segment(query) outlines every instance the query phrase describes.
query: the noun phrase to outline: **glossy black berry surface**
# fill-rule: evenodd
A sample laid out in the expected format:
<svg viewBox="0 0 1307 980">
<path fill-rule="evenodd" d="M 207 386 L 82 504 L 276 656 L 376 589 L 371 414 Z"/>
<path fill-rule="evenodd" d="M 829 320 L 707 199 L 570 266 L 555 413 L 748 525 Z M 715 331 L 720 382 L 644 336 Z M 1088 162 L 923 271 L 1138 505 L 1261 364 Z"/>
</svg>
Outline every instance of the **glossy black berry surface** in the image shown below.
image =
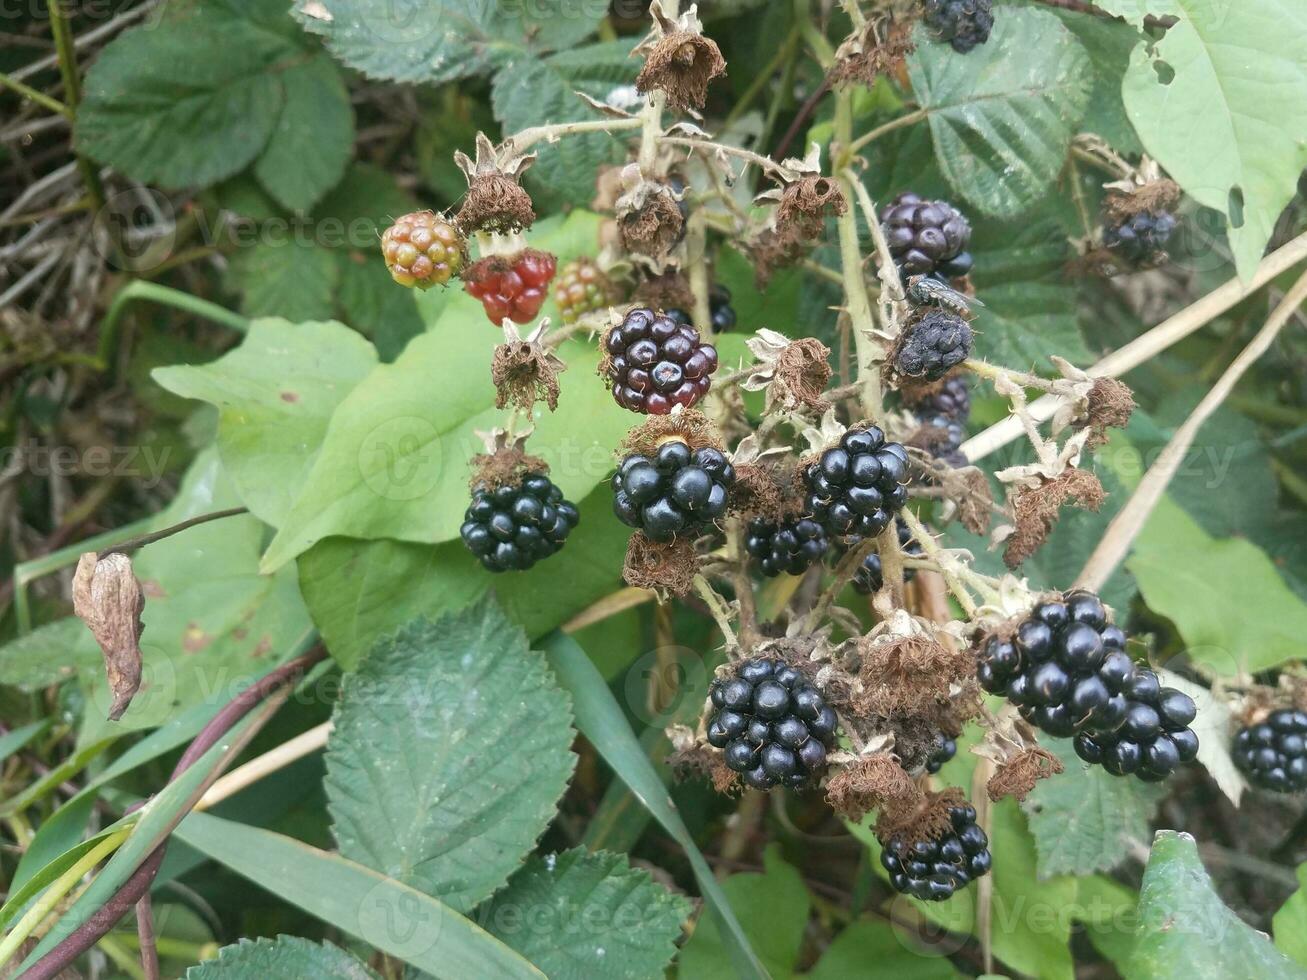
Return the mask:
<svg viewBox="0 0 1307 980">
<path fill-rule="evenodd" d="M 899 892 L 926 901 L 942 901 L 990 871 L 992 862 L 987 835 L 977 823 L 975 809 L 967 804 L 949 810 L 951 830 L 936 840 L 908 841 L 896 837 L 883 844 L 881 855 L 882 866 L 889 872 L 891 885 Z"/>
<path fill-rule="evenodd" d="M 1290 709 L 1281 709 L 1273 712 L 1259 723 L 1244 727 L 1236 733 L 1231 749 L 1231 754 L 1237 768 L 1257 787 L 1280 793 L 1291 793 L 1307 790 L 1307 712 Z"/>
<path fill-rule="evenodd" d="M 903 276 L 930 275 L 945 281 L 964 276 L 971 270 L 972 259 L 968 249 L 972 230 L 967 220 L 955 207 L 943 201 L 927 201 L 912 192 L 901 194 L 882 210 L 881 217 L 891 254 Z"/>
<path fill-rule="evenodd" d="M 1154 260 L 1160 255 L 1164 255 L 1166 247 L 1177 226 L 1177 219 L 1169 212 L 1154 213 L 1145 211 L 1131 216 L 1118 224 L 1109 225 L 1104 228 L 1103 241 L 1105 247 L 1124 256 L 1131 264 L 1141 264 Z"/>
<path fill-rule="evenodd" d="M 839 445 L 826 451 L 803 471 L 807 489 L 806 514 L 821 524 L 829 535 L 842 538 L 852 535 L 870 537 L 878 534 L 907 501 L 908 453 L 902 445 L 886 441 L 883 431 L 875 425 L 850 430 L 844 434 Z"/>
<path fill-rule="evenodd" d="M 836 713 L 799 670 L 774 659 L 758 658 L 740 662 L 731 676 L 715 678 L 708 693 L 714 710 L 708 721 L 707 741 L 723 751 L 726 766 L 742 775 L 748 785 L 763 790 L 780 785 L 795 788 L 813 785 L 825 769 L 828 750 L 834 746 L 838 722 Z"/>
<path fill-rule="evenodd" d="M 746 550 L 757 562 L 763 574 L 770 577 L 785 573 L 796 575 L 801 574 L 821 559 L 826 552 L 829 540 L 823 527 L 809 517 L 778 522 L 755 520 L 749 522 L 744 541 Z"/>
<path fill-rule="evenodd" d="M 942 736 L 926 762 L 926 771 L 931 774 L 938 773 L 942 767 L 956 755 L 957 749 L 956 740 Z"/>
<path fill-rule="evenodd" d="M 478 557 L 484 567 L 493 572 L 524 570 L 558 551 L 579 520 L 577 508 L 563 497 L 561 490 L 542 474 L 532 473 L 526 475 L 518 485 L 490 489 L 479 486 L 474 492 L 459 533 L 467 548 Z"/>
<path fill-rule="evenodd" d="M 608 356 L 607 376 L 615 400 L 623 407 L 636 412 L 658 415 L 668 414 L 676 404 L 689 409 L 709 391 L 711 375 L 719 366 L 715 346 L 701 342 L 699 332 L 691 325 L 647 308 L 636 308 L 627 313 L 622 322 L 605 335 L 604 343 Z"/>
<path fill-rule="evenodd" d="M 883 566 L 879 553 L 872 553 L 867 556 L 853 578 L 851 583 L 856 592 L 865 595 L 869 595 L 878 591 L 883 587 Z M 897 519 L 896 526 L 900 548 L 906 556 L 921 557 L 924 553 L 920 545 L 912 535 L 903 519 Z M 855 548 L 861 541 L 861 537 L 853 536 L 845 542 L 845 551 Z M 910 581 L 915 575 L 915 569 L 904 568 L 904 581 Z"/>
<path fill-rule="evenodd" d="M 992 30 L 994 22 L 991 0 L 926 0 L 923 13 L 923 20 L 937 40 L 949 42 L 956 52 L 965 54 L 987 41 Z"/>
<path fill-rule="evenodd" d="M 929 417 L 935 415 L 942 415 L 957 422 L 964 423 L 969 420 L 971 408 L 969 385 L 965 376 L 958 374 L 947 378 L 937 390 L 918 400 L 912 406 L 914 414 L 920 417 Z"/>
<path fill-rule="evenodd" d="M 724 286 L 715 284 L 710 287 L 709 297 L 711 326 L 713 333 L 720 333 L 730 330 L 737 323 L 737 315 L 731 303 L 731 292 Z M 692 325 L 692 318 L 688 311 L 674 308 L 666 310 L 665 314 L 681 324 Z"/>
<path fill-rule="evenodd" d="M 956 314 L 943 310 L 930 310 L 910 326 L 902 344 L 895 353 L 894 361 L 895 369 L 902 375 L 931 382 L 942 379 L 950 370 L 968 358 L 972 350 L 973 334 L 968 322 Z"/>
<path fill-rule="evenodd" d="M 1111 732 L 1081 732 L 1074 741 L 1076 753 L 1086 762 L 1101 764 L 1110 774 L 1118 776 L 1133 775 L 1147 782 L 1158 782 L 1168 777 L 1182 764 L 1192 761 L 1198 755 L 1199 739 L 1189 726 L 1196 716 L 1196 708 L 1192 698 L 1176 689 L 1161 686 L 1156 673 L 1145 667 L 1136 666 L 1124 688 L 1127 698 L 1127 709 L 1121 725 Z"/>
<path fill-rule="evenodd" d="M 652 457 L 635 454 L 626 457 L 611 481 L 614 497 L 614 512 L 623 523 L 643 531 L 652 541 L 667 542 L 679 535 L 698 533 L 725 515 L 730 489 L 735 479 L 734 468 L 722 452 L 710 446 L 693 450 L 684 442 L 674 440 L 662 444 Z"/>
</svg>

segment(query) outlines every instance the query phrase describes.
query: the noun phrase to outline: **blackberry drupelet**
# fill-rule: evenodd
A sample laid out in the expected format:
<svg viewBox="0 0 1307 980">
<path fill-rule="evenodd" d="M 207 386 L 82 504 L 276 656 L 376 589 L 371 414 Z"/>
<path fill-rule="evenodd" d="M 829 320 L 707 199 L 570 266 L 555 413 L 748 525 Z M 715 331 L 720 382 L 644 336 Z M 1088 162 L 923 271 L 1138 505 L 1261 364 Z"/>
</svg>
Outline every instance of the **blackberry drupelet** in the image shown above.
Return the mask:
<svg viewBox="0 0 1307 980">
<path fill-rule="evenodd" d="M 820 458 L 804 469 L 804 479 L 808 489 L 806 514 L 822 525 L 833 538 L 857 535 L 864 537 L 875 536 L 888 524 L 891 518 L 907 501 L 908 453 L 902 445 L 886 441 L 884 433 L 878 426 L 869 425 L 846 432 L 839 445 L 823 452 Z"/>
<path fill-rule="evenodd" d="M 1165 254 L 1166 247 L 1177 226 L 1177 220 L 1173 214 L 1167 211 L 1156 212 L 1142 211 L 1126 218 L 1118 224 L 1109 224 L 1103 230 L 1103 243 L 1105 247 L 1124 256 L 1132 265 L 1144 264 Z"/>
<path fill-rule="evenodd" d="M 799 670 L 780 661 L 759 658 L 740 662 L 733 677 L 715 679 L 710 688 L 710 700 L 715 710 L 708 722 L 707 741 L 724 752 L 726 766 L 742 775 L 748 785 L 762 790 L 779 785 L 795 788 L 815 784 L 826 767 L 827 750 L 834 746 L 838 719 L 819 692 Z"/>
<path fill-rule="evenodd" d="M 851 581 L 852 586 L 858 594 L 869 595 L 878 591 L 883 587 L 883 567 L 879 553 L 872 553 L 866 557 Z M 905 522 L 898 518 L 896 525 L 900 547 L 906 556 L 921 557 L 924 553 L 920 545 L 913 537 Z M 863 540 L 855 535 L 845 542 L 845 551 L 854 548 Z M 904 568 L 904 581 L 910 581 L 915 575 L 915 569 Z"/>
<path fill-rule="evenodd" d="M 519 324 L 530 322 L 536 317 L 547 296 L 546 290 L 556 271 L 556 258 L 552 254 L 532 249 L 526 249 L 508 257 L 494 256 L 480 260 L 468 269 L 463 278 L 465 290 L 481 302 L 487 316 L 494 325 L 500 326 L 505 317 Z"/>
<path fill-rule="evenodd" d="M 954 367 L 966 360 L 970 355 L 973 342 L 973 333 L 967 321 L 953 313 L 942 310 L 930 310 L 909 326 L 907 333 L 894 355 L 894 366 L 899 375 L 931 382 L 940 380 Z"/>
<path fill-rule="evenodd" d="M 492 572 L 527 569 L 558 551 L 579 520 L 577 508 L 563 497 L 561 490 L 541 473 L 527 473 L 518 484 L 491 489 L 482 484 L 475 490 L 460 531 L 465 546 Z"/>
<path fill-rule="evenodd" d="M 637 454 L 626 457 L 610 483 L 614 492 L 614 512 L 623 523 L 643 531 L 652 541 L 669 542 L 678 535 L 698 533 L 725 515 L 730 490 L 735 478 L 735 469 L 720 450 L 708 446 L 693 450 L 683 441 L 673 440 L 662 444 L 652 458 Z"/>
<path fill-rule="evenodd" d="M 907 841 L 896 836 L 882 846 L 881 863 L 890 875 L 890 882 L 896 891 L 925 901 L 944 901 L 971 882 L 989 872 L 992 862 L 987 836 L 976 822 L 976 812 L 971 805 L 960 805 L 949 810 L 951 830 L 935 840 Z"/>
<path fill-rule="evenodd" d="M 428 210 L 415 212 L 401 216 L 382 234 L 381 244 L 384 260 L 393 280 L 403 286 L 423 289 L 446 284 L 462 270 L 466 259 L 466 241 L 457 228 L 442 216 Z"/>
<path fill-rule="evenodd" d="M 714 346 L 701 342 L 699 333 L 693 326 L 647 308 L 637 308 L 630 311 L 620 324 L 613 326 L 605 336 L 604 343 L 608 356 L 607 375 L 614 398 L 620 406 L 638 412 L 658 415 L 667 414 L 678 404 L 690 408 L 709 391 L 711 375 L 718 367 L 718 355 Z"/>
<path fill-rule="evenodd" d="M 761 520 L 750 520 L 744 542 L 749 554 L 757 560 L 764 575 L 771 577 L 784 572 L 794 575 L 801 574 L 823 557 L 828 547 L 828 538 L 822 526 L 810 518 L 801 517 L 778 522 Z"/>
<path fill-rule="evenodd" d="M 926 201 L 914 193 L 902 193 L 881 211 L 881 216 L 891 255 L 903 276 L 930 275 L 945 281 L 965 276 L 971 270 L 972 258 L 967 249 L 972 231 L 965 217 L 954 206 L 942 201 Z"/>
<path fill-rule="evenodd" d="M 1244 727 L 1234 737 L 1231 753 L 1236 766 L 1254 786 L 1280 793 L 1290 793 L 1307 790 L 1307 712 L 1289 709 L 1272 711 L 1262 722 Z"/>
<path fill-rule="evenodd" d="M 938 390 L 916 401 L 912 406 L 913 412 L 920 418 L 925 418 L 935 415 L 942 415 L 963 424 L 969 419 L 971 407 L 969 388 L 965 375 L 958 374 L 946 378 Z"/>
<path fill-rule="evenodd" d="M 584 314 L 602 309 L 608 305 L 611 294 L 611 285 L 603 272 L 592 259 L 583 257 L 568 263 L 561 271 L 553 288 L 553 295 L 560 312 L 563 323 L 571 324 Z"/>
<path fill-rule="evenodd" d="M 926 762 L 926 772 L 932 774 L 938 773 L 942 767 L 956 755 L 957 749 L 956 740 L 942 736 Z"/>
<path fill-rule="evenodd" d="M 965 54 L 987 41 L 994 24 L 992 0 L 925 0 L 923 20 L 937 40 L 949 42 L 956 52 Z"/>
<path fill-rule="evenodd" d="M 1117 776 L 1132 774 L 1147 782 L 1158 782 L 1172 774 L 1180 765 L 1196 758 L 1199 745 L 1197 736 L 1188 726 L 1196 716 L 1195 704 L 1189 696 L 1173 688 L 1161 686 L 1155 672 L 1148 668 L 1136 666 L 1124 687 L 1128 707 L 1123 722 L 1112 732 L 1085 731 L 1077 735 L 1074 744 L 1077 755 L 1086 762 L 1099 763 L 1110 773 Z"/>
</svg>

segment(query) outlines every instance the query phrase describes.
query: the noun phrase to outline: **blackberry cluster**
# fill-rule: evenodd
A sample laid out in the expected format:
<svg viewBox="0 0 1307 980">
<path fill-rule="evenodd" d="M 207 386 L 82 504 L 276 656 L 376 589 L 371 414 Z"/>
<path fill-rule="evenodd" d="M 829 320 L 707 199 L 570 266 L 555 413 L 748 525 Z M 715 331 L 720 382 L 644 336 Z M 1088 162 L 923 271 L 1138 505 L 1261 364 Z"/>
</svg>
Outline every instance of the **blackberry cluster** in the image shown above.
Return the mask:
<svg viewBox="0 0 1307 980">
<path fill-rule="evenodd" d="M 943 901 L 974 880 L 988 873 L 992 865 L 988 837 L 976 822 L 976 812 L 971 805 L 960 805 L 949 810 L 952 830 L 936 840 L 906 841 L 896 836 L 882 846 L 881 863 L 889 873 L 891 884 L 896 891 L 926 901 Z"/>
<path fill-rule="evenodd" d="M 547 296 L 546 290 L 556 271 L 556 258 L 552 254 L 532 249 L 526 249 L 508 257 L 494 256 L 478 261 L 464 275 L 464 289 L 482 303 L 486 315 L 494 325 L 499 326 L 506 317 L 519 324 L 528 323 L 536 317 Z"/>
<path fill-rule="evenodd" d="M 855 574 L 851 583 L 856 592 L 865 595 L 870 595 L 880 590 L 884 584 L 882 563 L 879 554 L 873 553 L 865 558 L 861 566 Z M 906 556 L 921 557 L 924 553 L 920 545 L 912 535 L 905 522 L 898 518 L 896 525 L 900 547 Z M 856 536 L 849 539 L 846 543 L 848 549 L 855 548 L 862 538 Z M 915 569 L 904 569 L 904 581 L 910 581 L 915 575 Z"/>
<path fill-rule="evenodd" d="M 459 533 L 467 548 L 492 572 L 527 569 L 558 551 L 579 520 L 577 508 L 563 497 L 561 490 L 542 474 L 529 472 L 518 485 L 502 486 L 492 490 L 482 484 L 475 489 Z"/>
<path fill-rule="evenodd" d="M 959 53 L 966 54 L 988 40 L 994 23 L 991 0 L 926 0 L 922 18 L 937 40 L 948 42 Z"/>
<path fill-rule="evenodd" d="M 569 263 L 561 270 L 553 289 L 554 300 L 560 311 L 562 321 L 566 324 L 574 323 L 582 315 L 606 307 L 610 299 L 611 288 L 607 277 L 592 259 L 580 258 Z"/>
<path fill-rule="evenodd" d="M 709 296 L 711 327 L 714 334 L 730 330 L 737 322 L 736 312 L 731 304 L 731 293 L 726 287 L 714 284 L 710 289 Z M 692 325 L 692 319 L 687 311 L 673 308 L 666 310 L 665 314 L 681 324 Z"/>
<path fill-rule="evenodd" d="M 1197 715 L 1193 699 L 1174 688 L 1162 687 L 1154 671 L 1137 666 L 1123 689 L 1128 702 L 1125 717 L 1120 727 L 1110 732 L 1083 732 L 1075 737 L 1075 749 L 1080 758 L 1091 763 L 1101 763 L 1109 773 L 1119 776 L 1133 774 L 1146 782 L 1159 782 L 1173 773 L 1181 763 L 1192 761 L 1196 757 L 1199 745 L 1197 736 L 1188 726 Z"/>
<path fill-rule="evenodd" d="M 675 440 L 662 444 L 652 459 L 638 453 L 626 457 L 610 482 L 614 493 L 614 512 L 623 523 L 643 531 L 652 541 L 667 542 L 681 534 L 697 533 L 725 515 L 729 491 L 735 479 L 734 468 L 721 451 L 707 446 L 692 451 L 685 442 Z"/>
<path fill-rule="evenodd" d="M 463 236 L 455 226 L 443 217 L 429 210 L 415 212 L 401 216 L 382 234 L 381 243 L 383 257 L 393 280 L 403 286 L 425 289 L 438 284 L 444 285 L 461 271 L 465 262 L 466 244 Z"/>
<path fill-rule="evenodd" d="M 968 383 L 964 375 L 958 374 L 946 379 L 937 390 L 913 403 L 913 410 L 920 417 L 929 417 L 933 415 L 943 415 L 964 424 L 969 418 L 971 407 Z"/>
<path fill-rule="evenodd" d="M 913 403 L 912 410 L 921 421 L 922 429 L 916 441 L 937 458 L 956 468 L 968 465 L 968 460 L 959 450 L 967 435 L 966 425 L 971 409 L 969 391 L 966 378 L 960 374 L 947 377 L 939 389 Z"/>
<path fill-rule="evenodd" d="M 668 414 L 677 404 L 690 408 L 709 391 L 711 374 L 718 368 L 718 356 L 715 346 L 701 342 L 699 333 L 693 326 L 647 308 L 637 308 L 630 311 L 620 324 L 609 330 L 604 341 L 609 358 L 608 375 L 613 396 L 619 405 L 633 411 L 657 415 Z"/>
<path fill-rule="evenodd" d="M 954 367 L 966 360 L 970 355 L 973 342 L 972 330 L 966 320 L 956 314 L 943 310 L 930 310 L 910 326 L 902 344 L 895 354 L 894 365 L 900 375 L 932 382 L 940 380 Z"/>
<path fill-rule="evenodd" d="M 1235 736 L 1232 748 L 1232 756 L 1236 766 L 1254 786 L 1280 793 L 1307 791 L 1307 713 L 1299 710 L 1281 709 L 1272 712 L 1262 722 L 1242 728 Z"/>
<path fill-rule="evenodd" d="M 823 557 L 827 550 L 828 538 L 822 526 L 811 518 L 802 517 L 778 522 L 759 520 L 750 521 L 744 541 L 746 549 L 758 562 L 764 575 L 772 577 L 784 572 L 794 575 L 801 574 Z"/>
<path fill-rule="evenodd" d="M 956 755 L 957 749 L 956 740 L 942 736 L 926 762 L 926 771 L 931 774 L 938 773 L 942 767 Z"/>
<path fill-rule="evenodd" d="M 808 490 L 806 514 L 823 526 L 829 536 L 842 538 L 850 535 L 875 536 L 888 524 L 893 514 L 903 507 L 907 500 L 908 454 L 901 444 L 886 441 L 884 433 L 878 426 L 870 425 L 845 432 L 838 446 L 825 451 L 818 460 L 804 469 L 804 477 Z"/>
<path fill-rule="evenodd" d="M 966 275 L 971 269 L 973 260 L 967 249 L 972 231 L 965 217 L 951 205 L 942 201 L 925 201 L 917 194 L 904 192 L 882 210 L 881 217 L 891 254 L 904 278 L 916 275 L 929 275 L 946 282 Z"/>
<path fill-rule="evenodd" d="M 1103 233 L 1103 242 L 1105 247 L 1124 256 L 1132 264 L 1144 264 L 1162 254 L 1177 226 L 1177 220 L 1173 214 L 1167 211 L 1157 212 L 1142 211 L 1127 218 L 1120 223 L 1107 225 Z"/>
<path fill-rule="evenodd" d="M 726 766 L 742 774 L 746 784 L 762 790 L 779 785 L 796 788 L 814 783 L 825 769 L 828 749 L 834 745 L 838 717 L 800 671 L 790 666 L 772 659 L 751 659 L 740 664 L 734 677 L 715 679 L 710 688 L 710 699 L 715 711 L 710 718 L 706 736 L 710 744 L 724 751 Z"/>
</svg>

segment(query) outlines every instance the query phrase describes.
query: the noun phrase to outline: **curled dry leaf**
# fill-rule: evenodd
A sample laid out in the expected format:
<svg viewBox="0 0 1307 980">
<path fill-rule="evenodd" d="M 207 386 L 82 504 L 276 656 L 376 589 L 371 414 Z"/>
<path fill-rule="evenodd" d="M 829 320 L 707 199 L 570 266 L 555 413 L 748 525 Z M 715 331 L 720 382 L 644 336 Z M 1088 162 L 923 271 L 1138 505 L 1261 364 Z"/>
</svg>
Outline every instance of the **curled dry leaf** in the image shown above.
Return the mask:
<svg viewBox="0 0 1307 980">
<path fill-rule="evenodd" d="M 143 628 L 141 617 L 144 607 L 144 594 L 134 574 L 131 560 L 127 555 L 115 553 L 100 559 L 94 551 L 81 555 L 74 576 L 72 586 L 74 612 L 90 629 L 102 651 L 112 698 L 108 719 L 117 721 L 127 709 L 140 686 L 143 658 L 139 643 Z"/>
</svg>

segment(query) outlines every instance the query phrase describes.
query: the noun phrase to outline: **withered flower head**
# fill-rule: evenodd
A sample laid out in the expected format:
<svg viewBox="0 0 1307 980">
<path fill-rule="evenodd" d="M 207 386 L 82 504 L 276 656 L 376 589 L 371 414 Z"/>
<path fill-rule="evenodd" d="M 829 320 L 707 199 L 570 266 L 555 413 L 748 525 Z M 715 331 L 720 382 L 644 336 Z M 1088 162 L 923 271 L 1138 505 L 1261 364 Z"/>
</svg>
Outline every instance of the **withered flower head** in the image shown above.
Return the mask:
<svg viewBox="0 0 1307 980">
<path fill-rule="evenodd" d="M 832 81 L 842 83 L 858 83 L 871 87 L 881 75 L 894 75 L 903 67 L 906 57 L 916 49 L 911 35 L 917 9 L 913 8 L 897 17 L 889 16 L 869 19 L 864 31 L 847 39 L 836 52 L 836 61 L 831 73 Z"/>
<path fill-rule="evenodd" d="M 883 751 L 863 756 L 843 767 L 829 779 L 826 788 L 826 798 L 834 810 L 844 818 L 857 821 L 872 810 L 889 808 L 912 811 L 922 800 L 921 792 L 914 781 L 893 756 Z"/>
<path fill-rule="evenodd" d="M 641 93 L 657 90 L 665 93 L 668 105 L 679 111 L 696 110 L 704 107 L 709 82 L 725 73 L 726 63 L 716 43 L 702 34 L 702 26 L 697 16 L 697 6 L 692 4 L 687 12 L 674 21 L 665 16 L 659 3 L 654 2 L 650 9 L 655 21 L 653 34 L 634 53 L 644 54 L 645 62 L 636 79 L 636 89 Z"/>
<path fill-rule="evenodd" d="M 990 800 L 995 802 L 1010 795 L 1019 801 L 1024 801 L 1038 781 L 1063 772 L 1065 766 L 1050 750 L 1034 745 L 1016 754 L 999 766 L 985 786 Z"/>
<path fill-rule="evenodd" d="M 623 579 L 631 587 L 652 590 L 662 597 L 688 595 L 693 586 L 693 581 L 698 569 L 698 558 L 692 541 L 679 537 L 665 543 L 652 541 L 642 532 L 638 531 L 631 535 L 623 567 Z"/>
<path fill-rule="evenodd" d="M 469 186 L 455 221 L 463 232 L 483 231 L 502 233 L 519 231 L 530 226 L 536 220 L 531 198 L 520 185 L 521 176 L 535 160 L 535 154 L 508 155 L 502 160 L 485 133 L 478 133 L 476 140 L 476 160 L 472 160 L 459 150 L 454 155 L 455 162 L 467 177 Z"/>
<path fill-rule="evenodd" d="M 114 553 L 99 558 L 95 552 L 87 552 L 80 557 L 72 583 L 73 611 L 90 629 L 102 651 L 112 699 L 108 718 L 115 722 L 126 711 L 140 685 L 143 659 L 139 644 L 143 628 L 141 617 L 144 607 L 144 597 L 140 584 L 134 574 L 131 560 L 126 554 Z"/>
<path fill-rule="evenodd" d="M 760 363 L 742 384 L 743 389 L 752 391 L 765 390 L 767 410 L 778 407 L 785 411 L 794 411 L 804 408 L 820 412 L 827 407 L 823 394 L 831 375 L 829 361 L 830 349 L 814 338 L 803 338 L 793 341 L 778 332 L 764 328 L 746 343 Z"/>
<path fill-rule="evenodd" d="M 487 449 L 486 453 L 475 455 L 471 460 L 472 473 L 469 483 L 471 489 L 483 488 L 491 490 L 506 486 L 518 486 L 527 474 L 547 475 L 550 467 L 543 459 L 527 454 L 524 449 L 525 443 L 531 432 L 530 428 L 516 434 L 497 428 L 488 431 L 477 431 Z"/>
<path fill-rule="evenodd" d="M 557 375 L 567 366 L 543 340 L 549 321 L 546 317 L 524 339 L 514 323 L 506 318 L 503 323 L 505 342 L 496 347 L 492 356 L 491 373 L 496 390 L 496 408 L 512 404 L 524 411 L 530 416 L 536 401 L 544 401 L 551 412 L 556 409 L 560 390 Z"/>
<path fill-rule="evenodd" d="M 1074 468 L 1068 468 L 1058 476 L 1014 487 L 1009 498 L 1015 529 L 1007 540 L 1003 556 L 1005 564 L 1010 568 L 1016 568 L 1042 546 L 1053 529 L 1063 504 L 1073 503 L 1083 509 L 1096 512 L 1106 498 L 1106 492 L 1098 478 L 1091 472 Z"/>
<path fill-rule="evenodd" d="M 647 256 L 660 261 L 683 237 L 686 219 L 675 191 L 665 183 L 643 179 L 633 164 L 626 176 L 631 188 L 618 199 L 615 212 L 622 247 L 628 252 Z"/>
</svg>

